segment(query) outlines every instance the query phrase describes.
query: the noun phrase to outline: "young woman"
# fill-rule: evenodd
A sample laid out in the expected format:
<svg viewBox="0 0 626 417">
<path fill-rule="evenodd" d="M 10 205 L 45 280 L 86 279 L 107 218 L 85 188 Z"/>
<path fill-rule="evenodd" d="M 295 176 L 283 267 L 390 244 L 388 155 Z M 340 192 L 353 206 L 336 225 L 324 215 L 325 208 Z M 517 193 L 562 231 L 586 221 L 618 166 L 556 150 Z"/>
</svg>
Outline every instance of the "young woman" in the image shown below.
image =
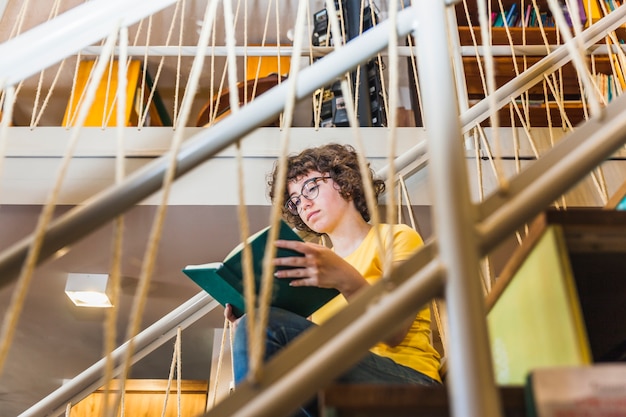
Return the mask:
<svg viewBox="0 0 626 417">
<path fill-rule="evenodd" d="M 379 251 L 366 202 L 363 182 L 360 173 L 357 154 L 351 146 L 329 144 L 320 147 L 307 149 L 297 155 L 288 158 L 287 183 L 284 199 L 283 215 L 286 221 L 299 230 L 327 235 L 332 243 L 332 249 L 315 243 L 291 241 L 276 241 L 276 246 L 297 251 L 306 256 L 277 258 L 274 265 L 297 267 L 278 271 L 276 277 L 294 279 L 291 285 L 335 288 L 342 293 L 314 313 L 310 321 L 291 313 L 278 309 L 271 309 L 266 342 L 266 358 L 270 357 L 309 327 L 323 322 L 348 303 L 361 290 L 382 277 L 385 248 Z M 440 356 L 430 343 L 430 309 L 426 306 L 400 332 L 376 345 L 362 361 L 338 379 L 342 382 L 361 383 L 407 383 L 431 385 L 440 383 L 439 369 Z M 416 231 L 405 225 L 379 224 L 383 246 L 393 244 L 393 262 L 403 262 L 423 244 L 422 239 Z M 248 355 L 245 325 L 238 325 L 234 342 L 235 382 L 241 381 L 248 372 Z M 375 178 L 369 169 L 376 197 L 385 190 L 384 181 Z M 279 200 L 274 193 L 277 171 L 276 166 L 269 182 L 271 201 Z M 228 305 L 224 313 L 229 320 L 236 321 Z M 393 243 L 388 240 L 388 228 L 392 229 Z M 316 411 L 304 410 L 302 415 L 311 415 Z"/>
</svg>

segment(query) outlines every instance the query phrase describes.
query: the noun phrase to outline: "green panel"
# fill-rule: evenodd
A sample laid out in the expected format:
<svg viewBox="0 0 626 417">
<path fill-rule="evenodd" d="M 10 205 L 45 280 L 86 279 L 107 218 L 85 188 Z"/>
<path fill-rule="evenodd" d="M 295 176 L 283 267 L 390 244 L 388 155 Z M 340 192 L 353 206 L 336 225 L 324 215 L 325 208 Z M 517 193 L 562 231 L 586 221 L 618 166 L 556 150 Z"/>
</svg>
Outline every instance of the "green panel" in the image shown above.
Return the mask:
<svg viewBox="0 0 626 417">
<path fill-rule="evenodd" d="M 496 381 L 501 385 L 512 384 L 524 385 L 529 370 L 537 367 L 561 365 L 578 365 L 590 363 L 590 355 L 576 290 L 560 230 L 561 229 L 551 225 L 546 230 L 513 278 L 488 315 L 488 322 Z"/>
</svg>

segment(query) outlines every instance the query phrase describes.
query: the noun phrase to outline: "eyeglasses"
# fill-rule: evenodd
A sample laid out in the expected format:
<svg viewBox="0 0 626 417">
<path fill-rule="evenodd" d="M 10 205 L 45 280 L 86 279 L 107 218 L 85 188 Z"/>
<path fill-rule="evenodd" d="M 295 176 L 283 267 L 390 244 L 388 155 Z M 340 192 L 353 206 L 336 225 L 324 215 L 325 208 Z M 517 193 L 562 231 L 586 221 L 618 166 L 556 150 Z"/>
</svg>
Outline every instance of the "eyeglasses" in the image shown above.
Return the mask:
<svg viewBox="0 0 626 417">
<path fill-rule="evenodd" d="M 323 177 L 317 177 L 311 178 L 304 182 L 301 191 L 301 195 L 295 195 L 290 197 L 285 204 L 285 208 L 294 215 L 298 215 L 301 207 L 301 197 L 303 197 L 310 201 L 315 199 L 319 195 L 319 190 L 318 181 L 323 180 L 330 179 L 330 176 L 325 176 Z"/>
</svg>

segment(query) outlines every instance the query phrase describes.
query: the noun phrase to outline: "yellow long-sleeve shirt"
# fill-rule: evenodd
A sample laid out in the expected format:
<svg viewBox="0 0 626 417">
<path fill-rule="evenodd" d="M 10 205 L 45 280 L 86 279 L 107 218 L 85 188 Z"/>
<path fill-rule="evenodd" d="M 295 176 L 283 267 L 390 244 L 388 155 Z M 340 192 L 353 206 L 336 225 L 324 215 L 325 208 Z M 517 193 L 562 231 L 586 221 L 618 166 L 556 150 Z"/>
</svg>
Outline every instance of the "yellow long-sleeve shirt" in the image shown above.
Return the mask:
<svg viewBox="0 0 626 417">
<path fill-rule="evenodd" d="M 405 260 L 417 250 L 423 243 L 419 234 L 411 228 L 405 225 L 394 225 L 382 224 L 378 226 L 383 248 L 379 250 L 376 239 L 375 228 L 372 228 L 358 248 L 344 259 L 359 271 L 371 285 L 383 276 L 383 270 L 384 253 L 393 240 L 393 261 L 397 262 Z M 430 331 L 431 320 L 429 307 L 425 306 L 416 316 L 406 337 L 398 346 L 391 347 L 383 343 L 379 343 L 371 349 L 373 353 L 390 358 L 399 364 L 412 368 L 429 376 L 437 381 L 441 381 L 439 373 L 440 355 L 432 346 L 430 342 Z M 343 296 L 339 295 L 315 312 L 312 317 L 313 322 L 320 324 L 333 315 L 348 303 Z M 391 240 L 389 233 L 391 227 L 393 237 Z"/>
</svg>

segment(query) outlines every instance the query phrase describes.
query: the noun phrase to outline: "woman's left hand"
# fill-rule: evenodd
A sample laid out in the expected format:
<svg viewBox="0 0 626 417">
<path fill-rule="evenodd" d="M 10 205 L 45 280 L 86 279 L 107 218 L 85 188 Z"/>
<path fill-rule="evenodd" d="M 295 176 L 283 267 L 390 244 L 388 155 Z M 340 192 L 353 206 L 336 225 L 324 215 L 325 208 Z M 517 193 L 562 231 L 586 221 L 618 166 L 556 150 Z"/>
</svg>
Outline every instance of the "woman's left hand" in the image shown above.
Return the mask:
<svg viewBox="0 0 626 417">
<path fill-rule="evenodd" d="M 325 246 L 309 242 L 303 242 L 287 240 L 276 240 L 275 245 L 279 248 L 290 249 L 301 253 L 305 256 L 281 257 L 274 260 L 274 266 L 290 267 L 293 269 L 283 269 L 275 272 L 276 278 L 289 278 L 294 280 L 289 285 L 296 286 L 313 286 L 338 289 L 347 299 L 368 284 L 361 274 L 353 267 L 333 251 Z"/>
</svg>

